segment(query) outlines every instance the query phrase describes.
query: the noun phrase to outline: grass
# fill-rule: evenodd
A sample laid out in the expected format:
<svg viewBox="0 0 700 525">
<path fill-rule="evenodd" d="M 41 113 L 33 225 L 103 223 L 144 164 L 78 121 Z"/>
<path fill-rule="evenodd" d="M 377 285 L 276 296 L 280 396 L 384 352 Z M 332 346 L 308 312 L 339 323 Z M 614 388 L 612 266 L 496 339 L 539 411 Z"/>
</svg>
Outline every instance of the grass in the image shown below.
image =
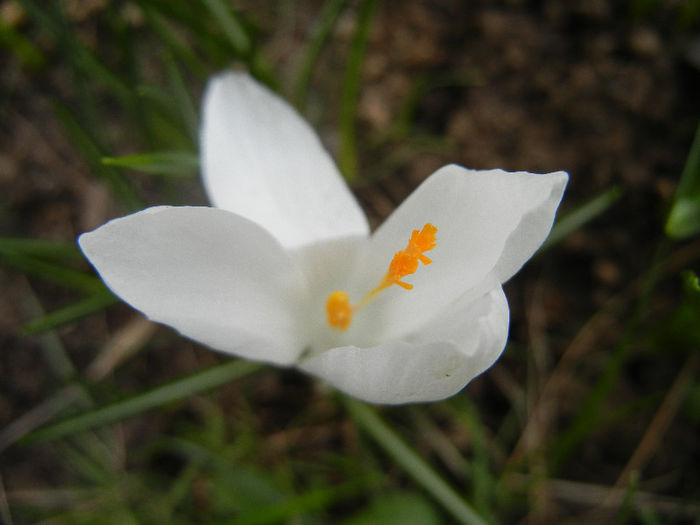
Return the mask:
<svg viewBox="0 0 700 525">
<path fill-rule="evenodd" d="M 247 362 L 217 358 L 172 334 L 131 318 L 84 262 L 72 239 L 57 242 L 17 236 L 0 237 L 0 265 L 23 278 L 23 323 L 12 341 L 27 338 L 42 351 L 41 371 L 30 371 L 48 378 L 40 387 L 42 401 L 14 416 L 0 431 L 0 456 L 18 455 L 38 470 L 50 467 L 53 475 L 29 484 L 15 478 L 12 468 L 0 467 L 0 520 L 9 523 L 184 523 L 248 524 L 269 523 L 410 524 L 536 522 L 554 502 L 585 522 L 600 515 L 616 523 L 690 523 L 700 511 L 698 490 L 674 494 L 656 493 L 644 470 L 656 453 L 664 454 L 664 439 L 675 421 L 681 420 L 679 433 L 697 431 L 700 390 L 697 355 L 700 294 L 695 274 L 685 271 L 700 259 L 697 242 L 674 244 L 663 235 L 663 219 L 650 242 L 657 246 L 655 259 L 587 319 L 571 319 L 564 331 L 526 349 L 515 340 L 472 398 L 471 390 L 435 405 L 378 409 L 344 397 L 321 392 L 295 374 Z M 89 166 L 92 182 L 108 189 L 111 204 L 124 213 L 197 187 L 198 99 L 207 76 L 232 64 L 245 68 L 276 90 L 288 86 L 265 51 L 254 13 L 241 14 L 223 0 L 192 2 L 140 0 L 127 4 L 109 3 L 95 15 L 101 38 L 88 39 L 60 1 L 19 1 L 26 25 L 0 20 L 0 43 L 19 69 L 37 81 L 58 70 L 71 86 L 54 103 L 54 116 L 73 147 Z M 348 18 L 353 20 L 341 75 L 337 113 L 338 163 L 351 184 L 372 186 L 362 171 L 398 171 L 418 146 L 443 153 L 451 145 L 416 125 L 416 109 L 431 88 L 478 85 L 478 74 L 418 75 L 396 123 L 383 135 L 366 138 L 358 130 L 358 107 L 372 28 L 382 7 L 378 1 L 330 1 L 319 11 L 290 74 L 292 99 L 302 112 L 313 94 L 314 79 Z M 567 240 L 618 210 L 629 189 L 617 186 L 568 204 L 536 262 L 545 266 Z M 694 232 L 700 227 L 695 213 L 682 213 L 678 206 L 696 205 L 699 140 L 695 138 L 675 201 L 669 202 L 671 234 Z M 644 362 L 646 370 L 667 369 L 669 347 L 680 366 L 666 382 L 657 379 L 645 396 L 616 400 L 620 378 Z M 628 450 L 612 459 L 596 459 L 588 479 L 575 479 L 592 448 L 604 447 L 610 432 L 621 431 Z M 208 365 L 189 372 L 164 356 L 195 356 Z M 172 370 L 152 370 L 144 384 L 143 370 L 152 361 L 173 366 Z M 64 343 L 76 339 L 91 348 L 89 359 Z M 368 148 L 388 154 L 366 162 L 357 153 Z M 637 2 L 635 10 L 647 12 L 655 2 Z M 632 420 L 645 422 L 631 437 Z M 559 345 L 555 361 L 547 345 Z M 409 151 L 395 149 L 399 138 Z"/>
</svg>

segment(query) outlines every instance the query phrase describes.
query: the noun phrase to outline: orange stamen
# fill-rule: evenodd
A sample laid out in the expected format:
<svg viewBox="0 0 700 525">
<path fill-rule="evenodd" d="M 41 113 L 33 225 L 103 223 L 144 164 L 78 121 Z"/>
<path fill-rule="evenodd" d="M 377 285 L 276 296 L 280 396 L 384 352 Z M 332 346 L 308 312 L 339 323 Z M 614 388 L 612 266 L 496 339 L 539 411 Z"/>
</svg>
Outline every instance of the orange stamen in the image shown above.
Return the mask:
<svg viewBox="0 0 700 525">
<path fill-rule="evenodd" d="M 395 284 L 407 290 L 413 289 L 413 285 L 402 281 L 403 277 L 415 273 L 420 263 L 426 265 L 431 264 L 432 260 L 425 256 L 424 252 L 431 250 L 437 245 L 435 235 L 438 229 L 433 225 L 427 222 L 421 230 L 413 230 L 406 248 L 395 253 L 388 270 L 379 285 L 367 294 L 357 305 L 351 306 L 348 294 L 342 291 L 337 291 L 330 294 L 327 300 L 326 309 L 329 326 L 345 331 L 351 323 L 353 313 L 364 306 L 381 291 Z"/>
</svg>

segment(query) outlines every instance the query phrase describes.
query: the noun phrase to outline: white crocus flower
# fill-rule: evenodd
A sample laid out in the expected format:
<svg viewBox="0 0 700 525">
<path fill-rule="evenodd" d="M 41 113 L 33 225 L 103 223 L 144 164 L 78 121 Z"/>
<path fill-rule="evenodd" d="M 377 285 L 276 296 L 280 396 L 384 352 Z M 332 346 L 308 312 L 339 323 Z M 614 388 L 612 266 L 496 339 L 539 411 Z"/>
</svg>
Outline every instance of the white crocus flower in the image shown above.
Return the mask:
<svg viewBox="0 0 700 525">
<path fill-rule="evenodd" d="M 204 183 L 214 207 L 154 207 L 114 220 L 79 238 L 80 247 L 112 291 L 151 318 L 215 349 L 244 358 L 297 368 L 323 379 L 345 393 L 370 402 L 392 404 L 439 400 L 454 394 L 495 362 L 506 344 L 510 312 L 501 286 L 531 257 L 549 233 L 569 176 L 564 171 L 539 176 L 525 172 L 475 171 L 449 164 L 433 174 L 371 235 L 366 218 L 313 130 L 288 104 L 246 74 L 228 72 L 211 79 L 204 98 L 201 160 Z"/>
</svg>

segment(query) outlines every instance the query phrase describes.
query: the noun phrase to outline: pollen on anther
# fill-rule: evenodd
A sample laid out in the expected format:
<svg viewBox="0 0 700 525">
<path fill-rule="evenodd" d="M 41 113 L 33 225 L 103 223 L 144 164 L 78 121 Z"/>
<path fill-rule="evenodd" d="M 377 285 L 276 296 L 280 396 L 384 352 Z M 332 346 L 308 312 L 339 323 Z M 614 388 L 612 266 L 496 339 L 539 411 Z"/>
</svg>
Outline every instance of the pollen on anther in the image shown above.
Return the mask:
<svg viewBox="0 0 700 525">
<path fill-rule="evenodd" d="M 342 291 L 337 291 L 330 294 L 327 300 L 326 305 L 327 319 L 330 326 L 342 330 L 346 330 L 352 321 L 353 309 L 350 303 L 348 294 Z"/>
<path fill-rule="evenodd" d="M 407 246 L 405 250 L 401 250 L 396 253 L 391 261 L 389 269 L 378 289 L 382 289 L 395 284 L 409 290 L 414 287 L 410 284 L 400 281 L 403 277 L 412 274 L 417 270 L 419 261 L 425 265 L 431 264 L 432 260 L 425 256 L 423 252 L 431 250 L 436 246 L 435 234 L 438 229 L 433 225 L 427 222 L 421 230 L 413 230 Z"/>
<path fill-rule="evenodd" d="M 437 231 L 437 227 L 429 223 L 424 225 L 421 231 L 413 230 L 406 252 L 407 251 L 414 254 L 419 257 L 426 251 L 432 250 L 436 245 L 436 240 L 435 235 Z M 425 257 L 430 262 L 424 262 L 424 264 L 430 264 L 431 260 Z"/>
</svg>

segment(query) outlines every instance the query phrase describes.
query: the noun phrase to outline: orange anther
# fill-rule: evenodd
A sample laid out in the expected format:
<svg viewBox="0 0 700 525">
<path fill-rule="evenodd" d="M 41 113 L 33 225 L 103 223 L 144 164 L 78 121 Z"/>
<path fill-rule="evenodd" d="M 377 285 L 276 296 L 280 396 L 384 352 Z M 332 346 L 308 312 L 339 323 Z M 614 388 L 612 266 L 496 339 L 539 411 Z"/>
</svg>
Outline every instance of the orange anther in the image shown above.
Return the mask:
<svg viewBox="0 0 700 525">
<path fill-rule="evenodd" d="M 402 250 L 396 253 L 391 261 L 389 269 L 383 281 L 390 284 L 398 282 L 398 280 L 407 275 L 414 273 L 418 267 L 418 259 L 413 255 Z"/>
<path fill-rule="evenodd" d="M 428 222 L 421 231 L 413 230 L 409 243 L 406 251 L 418 255 L 430 250 L 436 246 L 436 240 L 435 235 L 437 228 Z"/>
</svg>

